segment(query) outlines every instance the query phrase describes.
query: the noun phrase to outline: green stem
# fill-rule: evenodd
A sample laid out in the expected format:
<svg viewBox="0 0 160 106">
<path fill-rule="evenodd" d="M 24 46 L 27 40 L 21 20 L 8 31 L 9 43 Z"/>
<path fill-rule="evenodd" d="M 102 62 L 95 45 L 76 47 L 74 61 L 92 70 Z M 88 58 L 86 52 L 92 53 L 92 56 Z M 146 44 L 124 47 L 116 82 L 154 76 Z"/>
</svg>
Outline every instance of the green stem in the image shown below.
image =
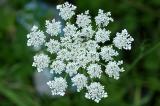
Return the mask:
<svg viewBox="0 0 160 106">
<path fill-rule="evenodd" d="M 134 106 L 140 106 L 141 104 L 141 90 L 138 86 L 135 90 L 134 101 Z"/>
<path fill-rule="evenodd" d="M 67 72 L 64 77 L 66 79 L 68 76 Z"/>
<path fill-rule="evenodd" d="M 103 66 L 106 66 L 104 63 L 98 62 L 97 63 Z"/>
</svg>

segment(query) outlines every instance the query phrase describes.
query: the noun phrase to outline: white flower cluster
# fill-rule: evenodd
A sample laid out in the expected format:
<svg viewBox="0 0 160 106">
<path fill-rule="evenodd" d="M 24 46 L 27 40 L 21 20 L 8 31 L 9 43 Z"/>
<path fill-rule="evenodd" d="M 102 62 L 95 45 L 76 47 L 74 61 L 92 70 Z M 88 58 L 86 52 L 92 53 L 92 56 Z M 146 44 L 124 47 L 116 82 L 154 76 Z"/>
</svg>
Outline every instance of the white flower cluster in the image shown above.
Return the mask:
<svg viewBox="0 0 160 106">
<path fill-rule="evenodd" d="M 49 56 L 42 53 L 40 54 L 38 54 L 34 56 L 34 61 L 32 65 L 32 66 L 37 67 L 37 71 L 40 72 L 44 70 L 46 68 L 48 68 L 50 61 L 50 57 L 47 57 Z"/>
<path fill-rule="evenodd" d="M 77 86 L 77 92 L 81 92 L 79 91 L 81 90 L 85 87 L 87 86 L 87 77 L 83 74 L 79 74 L 78 72 L 78 74 L 71 78 L 73 84 L 71 85 L 76 86 Z"/>
<path fill-rule="evenodd" d="M 96 77 L 100 78 L 102 73 L 101 66 L 97 64 L 91 64 L 87 67 L 87 71 L 91 78 L 95 78 L 93 77 L 97 78 Z"/>
<path fill-rule="evenodd" d="M 124 31 L 123 29 L 121 33 L 117 33 L 116 36 L 113 41 L 114 44 L 117 48 L 122 49 L 122 48 L 128 50 L 132 49 L 131 48 L 131 44 L 134 40 L 128 33 L 126 29 L 124 29 Z"/>
<path fill-rule="evenodd" d="M 54 80 L 48 81 L 47 84 L 50 88 L 53 95 L 58 95 L 63 96 L 65 93 L 68 86 L 69 85 L 75 86 L 77 88 L 77 92 L 79 92 L 83 89 L 86 89 L 87 91 L 85 95 L 86 98 L 93 100 L 98 103 L 101 99 L 107 97 L 107 92 L 106 94 L 104 87 L 96 80 L 101 78 L 102 74 L 106 73 L 109 77 L 113 77 L 115 79 L 119 79 L 120 73 L 125 70 L 119 66 L 124 62 L 120 61 L 115 61 L 115 57 L 119 56 L 118 49 L 123 50 L 121 49 L 130 50 L 131 48 L 131 44 L 134 40 L 128 33 L 126 29 L 122 30 L 122 32 L 117 34 L 112 40 L 110 37 L 111 31 L 106 29 L 109 23 L 113 21 L 112 17 L 110 12 L 105 13 L 103 10 L 99 10 L 98 14 L 95 18 L 95 22 L 97 26 L 96 28 L 92 26 L 92 20 L 88 10 L 81 14 L 77 15 L 75 24 L 69 21 L 75 13 L 76 6 L 71 5 L 67 2 L 56 7 L 60 11 L 59 15 L 63 18 L 62 19 L 66 21 L 65 27 L 63 29 L 60 22 L 54 19 L 50 22 L 51 21 L 46 21 L 46 28 L 45 32 L 38 30 L 38 27 L 34 26 L 31 31 L 27 36 L 28 40 L 27 45 L 36 48 L 41 48 L 41 53 L 35 54 L 34 59 L 33 66 L 37 68 L 38 72 L 42 72 L 46 68 L 50 69 L 50 74 L 57 74 L 61 77 L 55 77 Z M 67 84 L 66 77 L 71 79 L 72 84 Z M 63 33 L 63 36 L 58 36 Z"/>
<path fill-rule="evenodd" d="M 60 77 L 59 78 L 55 77 L 53 81 L 48 81 L 47 84 L 50 88 L 52 93 L 52 95 L 57 95 L 64 96 L 66 90 L 68 85 L 67 84 L 66 80 L 64 78 Z"/>
<path fill-rule="evenodd" d="M 31 34 L 30 32 L 27 36 L 28 40 L 27 42 L 27 46 L 33 46 L 34 48 L 38 48 L 42 45 L 44 44 L 46 36 L 43 34 L 45 33 L 37 29 L 39 28 L 37 26 L 33 26 L 31 30 Z"/>
<path fill-rule="evenodd" d="M 75 13 L 74 11 L 77 7 L 73 5 L 68 3 L 68 2 L 63 3 L 65 4 L 59 5 L 58 4 L 57 9 L 61 11 L 60 12 L 59 15 L 63 18 L 61 19 L 67 20 L 71 18 Z"/>
<path fill-rule="evenodd" d="M 50 21 L 46 20 L 46 32 L 52 36 L 57 36 L 61 31 L 61 23 L 60 22 L 56 22 L 54 18 L 52 21 L 53 22 L 48 22 Z"/>
<path fill-rule="evenodd" d="M 76 24 L 79 26 L 77 27 L 82 27 L 83 28 L 87 26 L 91 23 L 91 18 L 90 20 L 91 17 L 89 15 L 89 10 L 87 11 L 84 12 L 86 13 L 82 13 L 79 15 L 77 15 L 77 19 Z"/>
<path fill-rule="evenodd" d="M 97 42 L 101 42 L 104 43 L 106 41 L 110 40 L 109 36 L 110 38 L 110 33 L 112 32 L 108 31 L 107 31 L 104 29 L 99 28 L 97 32 L 96 31 L 95 39 Z"/>
<path fill-rule="evenodd" d="M 87 87 L 88 92 L 85 94 L 85 97 L 89 99 L 93 100 L 98 103 L 101 99 L 107 97 L 108 96 L 106 92 L 104 90 L 104 86 L 103 86 L 98 82 L 94 82 L 92 83 L 88 86 Z"/>
<path fill-rule="evenodd" d="M 119 67 L 119 65 L 123 64 L 123 61 L 117 61 L 119 62 L 111 61 L 110 61 L 106 67 L 106 70 L 105 71 L 107 75 L 108 73 L 109 77 L 112 77 L 113 75 L 114 79 L 119 79 L 119 72 L 123 72 L 124 70 L 124 69 Z"/>
<path fill-rule="evenodd" d="M 112 23 L 113 21 L 114 20 L 110 17 L 111 15 L 111 13 L 110 12 L 104 13 L 104 11 L 100 9 L 99 8 L 98 14 L 99 15 L 95 17 L 96 25 L 101 26 L 102 25 L 103 26 L 107 26 L 111 20 Z"/>
</svg>

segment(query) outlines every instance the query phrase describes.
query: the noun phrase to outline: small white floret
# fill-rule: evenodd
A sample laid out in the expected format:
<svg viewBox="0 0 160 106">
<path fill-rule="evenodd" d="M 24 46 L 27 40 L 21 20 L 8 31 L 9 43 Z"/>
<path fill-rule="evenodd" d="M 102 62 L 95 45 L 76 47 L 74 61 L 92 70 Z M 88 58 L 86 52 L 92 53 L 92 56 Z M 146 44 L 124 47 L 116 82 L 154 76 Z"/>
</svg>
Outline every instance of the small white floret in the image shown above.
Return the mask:
<svg viewBox="0 0 160 106">
<path fill-rule="evenodd" d="M 110 60 L 113 60 L 113 56 L 117 56 L 118 54 L 118 52 L 114 50 L 112 46 L 105 46 L 101 48 L 101 50 L 100 54 L 101 58 L 107 62 Z"/>
<path fill-rule="evenodd" d="M 51 71 L 49 72 L 53 73 L 60 74 L 64 71 L 66 66 L 63 61 L 57 60 L 55 61 L 53 61 L 50 67 L 51 67 Z"/>
<path fill-rule="evenodd" d="M 116 47 L 120 49 L 131 50 L 131 43 L 135 40 L 131 37 L 133 36 L 130 36 L 130 33 L 129 35 L 126 29 L 124 29 L 124 31 L 123 29 L 121 33 L 117 33 L 115 38 L 114 38 L 113 42 Z"/>
<path fill-rule="evenodd" d="M 86 98 L 89 99 L 93 100 L 98 103 L 99 103 L 99 102 L 102 98 L 106 98 L 108 95 L 107 96 L 107 92 L 104 91 L 104 86 L 103 86 L 98 82 L 94 82 L 90 84 L 87 88 L 88 91 L 85 95 Z"/>
<path fill-rule="evenodd" d="M 60 10 L 59 14 L 62 18 L 62 19 L 66 20 L 65 21 L 69 19 L 74 15 L 75 15 L 75 12 L 73 11 L 75 11 L 77 7 L 73 5 L 68 3 L 69 2 L 65 2 L 65 3 L 61 5 L 57 5 L 57 9 Z"/>
<path fill-rule="evenodd" d="M 48 57 L 48 55 L 41 53 L 42 54 L 38 54 L 34 56 L 34 61 L 32 65 L 32 66 L 37 67 L 37 71 L 40 72 L 44 70 L 46 68 L 48 68 L 50 61 L 50 57 Z"/>
<path fill-rule="evenodd" d="M 59 44 L 58 40 L 50 39 L 51 40 L 44 45 L 47 46 L 47 51 L 51 53 L 52 54 L 53 53 L 57 53 L 60 49 L 60 42 Z"/>
<path fill-rule="evenodd" d="M 95 17 L 96 25 L 100 26 L 104 26 L 104 27 L 108 25 L 110 23 L 108 22 L 113 22 L 113 19 L 111 17 L 111 13 L 110 12 L 104 13 L 104 11 L 100 9 L 99 8 L 98 14 L 99 15 Z"/>
<path fill-rule="evenodd" d="M 38 30 L 38 27 L 37 26 L 33 26 L 31 30 L 31 33 L 27 34 L 28 41 L 27 42 L 27 46 L 33 46 L 35 48 L 40 48 L 45 42 L 45 40 L 46 36 L 45 36 L 43 31 Z"/>
<path fill-rule="evenodd" d="M 98 43 L 101 42 L 103 43 L 110 40 L 109 36 L 110 38 L 110 33 L 112 32 L 108 31 L 104 30 L 106 29 L 100 29 L 102 28 L 98 29 L 97 33 L 96 31 L 95 39 Z"/>
<path fill-rule="evenodd" d="M 51 22 L 47 20 L 46 23 L 46 32 L 52 36 L 57 36 L 60 32 L 61 34 L 61 23 L 58 21 L 57 23 L 54 18 Z"/>
<path fill-rule="evenodd" d="M 106 65 L 106 67 L 105 71 L 107 75 L 108 73 L 109 77 L 113 77 L 113 78 L 118 80 L 120 75 L 121 74 L 119 73 L 124 71 L 124 69 L 119 67 L 119 65 L 123 64 L 123 61 L 115 62 L 117 61 L 111 61 L 107 64 L 109 65 Z"/>
<path fill-rule="evenodd" d="M 66 90 L 68 85 L 67 84 L 66 80 L 64 78 L 60 77 L 59 78 L 55 77 L 54 80 L 50 81 L 47 82 L 47 84 L 51 90 L 53 96 L 54 95 L 64 96 Z"/>
<path fill-rule="evenodd" d="M 79 68 L 77 64 L 72 62 L 71 62 L 67 64 L 66 69 L 66 73 L 70 74 L 69 75 L 69 76 L 73 76 L 73 75 L 77 74 L 78 68 Z"/>
<path fill-rule="evenodd" d="M 100 65 L 96 64 L 90 64 L 87 68 L 87 72 L 90 76 L 92 78 L 100 78 L 102 73 L 102 70 Z"/>
<path fill-rule="evenodd" d="M 83 28 L 87 26 L 91 23 L 91 18 L 90 20 L 91 17 L 89 15 L 89 10 L 87 11 L 84 12 L 86 13 L 82 13 L 79 15 L 77 15 L 77 19 L 76 22 L 78 26 L 78 27 L 82 27 Z"/>
<path fill-rule="evenodd" d="M 72 78 L 71 79 L 73 84 L 72 85 L 77 87 L 77 92 L 81 92 L 79 91 L 81 90 L 85 87 L 87 86 L 87 77 L 85 75 L 77 73 L 79 74 L 76 75 Z"/>
</svg>

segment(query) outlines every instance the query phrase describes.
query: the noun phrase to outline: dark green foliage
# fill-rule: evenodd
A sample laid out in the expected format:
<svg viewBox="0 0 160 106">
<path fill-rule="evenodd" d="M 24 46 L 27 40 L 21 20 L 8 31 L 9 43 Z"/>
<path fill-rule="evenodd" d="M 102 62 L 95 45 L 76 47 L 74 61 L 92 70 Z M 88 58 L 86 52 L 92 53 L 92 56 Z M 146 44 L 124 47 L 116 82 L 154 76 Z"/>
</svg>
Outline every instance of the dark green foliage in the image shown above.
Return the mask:
<svg viewBox="0 0 160 106">
<path fill-rule="evenodd" d="M 63 2 L 65 0 L 41 0 L 33 2 L 29 0 L 0 0 L 0 106 L 160 106 L 160 0 L 75 0 L 71 2 L 78 6 L 78 10 L 77 13 L 83 12 L 84 10 L 89 9 L 92 16 L 98 15 L 97 14 L 98 9 L 103 9 L 107 11 L 111 11 L 115 22 L 110 24 L 109 29 L 113 31 L 112 34 L 118 31 L 119 32 L 124 28 L 128 29 L 128 30 L 135 40 L 131 51 L 124 51 L 122 55 L 122 60 L 123 58 L 125 63 L 124 66 L 126 71 L 120 75 L 122 76 L 118 81 L 108 78 L 108 76 L 103 76 L 101 83 L 103 83 L 106 87 L 109 97 L 102 100 L 98 105 L 92 101 L 85 99 L 83 93 L 68 93 L 65 97 L 57 98 L 52 98 L 44 96 L 39 96 L 35 89 L 33 78 L 34 70 L 31 65 L 32 65 L 32 61 L 33 51 L 26 46 L 26 35 L 28 32 L 28 25 L 32 25 L 35 24 L 39 25 L 44 24 L 46 19 L 52 19 L 56 14 L 53 10 L 54 6 L 58 4 Z M 34 6 L 31 4 L 36 4 Z"/>
</svg>

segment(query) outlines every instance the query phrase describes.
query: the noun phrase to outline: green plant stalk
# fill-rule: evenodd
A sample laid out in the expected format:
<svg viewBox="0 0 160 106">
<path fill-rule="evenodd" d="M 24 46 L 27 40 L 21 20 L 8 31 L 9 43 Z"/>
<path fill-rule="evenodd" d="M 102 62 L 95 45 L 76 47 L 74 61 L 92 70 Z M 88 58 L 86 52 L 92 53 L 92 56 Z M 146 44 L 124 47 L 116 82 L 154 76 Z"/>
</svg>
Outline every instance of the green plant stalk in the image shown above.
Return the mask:
<svg viewBox="0 0 160 106">
<path fill-rule="evenodd" d="M 133 106 L 141 106 L 141 91 L 140 87 L 136 87 L 135 92 L 134 98 L 134 102 Z"/>
</svg>

